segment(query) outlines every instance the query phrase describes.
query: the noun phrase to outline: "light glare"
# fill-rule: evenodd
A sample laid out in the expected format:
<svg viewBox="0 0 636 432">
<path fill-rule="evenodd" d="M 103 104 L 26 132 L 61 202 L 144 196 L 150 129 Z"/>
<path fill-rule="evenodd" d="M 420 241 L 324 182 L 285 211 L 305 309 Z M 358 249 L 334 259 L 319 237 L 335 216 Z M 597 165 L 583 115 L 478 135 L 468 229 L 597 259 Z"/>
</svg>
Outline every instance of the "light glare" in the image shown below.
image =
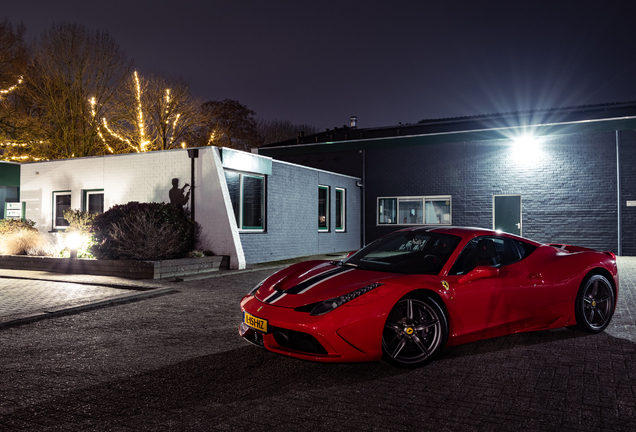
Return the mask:
<svg viewBox="0 0 636 432">
<path fill-rule="evenodd" d="M 531 164 L 537 162 L 541 157 L 543 153 L 541 146 L 541 139 L 529 134 L 525 134 L 520 136 L 513 138 L 512 153 L 514 159 L 519 162 L 526 164 Z"/>
</svg>

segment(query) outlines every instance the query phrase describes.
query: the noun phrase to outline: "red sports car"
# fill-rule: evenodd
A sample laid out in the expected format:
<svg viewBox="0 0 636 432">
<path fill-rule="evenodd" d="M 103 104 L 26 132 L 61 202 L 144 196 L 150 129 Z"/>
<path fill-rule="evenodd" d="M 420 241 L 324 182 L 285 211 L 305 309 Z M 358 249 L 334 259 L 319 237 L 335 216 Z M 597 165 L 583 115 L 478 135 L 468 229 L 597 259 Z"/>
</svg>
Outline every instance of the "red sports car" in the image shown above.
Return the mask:
<svg viewBox="0 0 636 432">
<path fill-rule="evenodd" d="M 550 329 L 576 325 L 582 330 L 594 333 L 601 332 L 608 326 L 615 309 L 619 283 L 615 257 L 612 253 L 559 244 L 542 244 L 516 236 L 491 230 L 450 227 L 404 229 L 385 236 L 341 261 L 311 261 L 295 264 L 272 275 L 256 286 L 240 303 L 244 318 L 239 328 L 240 335 L 250 342 L 274 352 L 302 359 L 329 362 L 377 361 L 384 357 L 389 363 L 399 366 L 418 366 L 426 362 L 443 347 L 512 333 Z"/>
</svg>

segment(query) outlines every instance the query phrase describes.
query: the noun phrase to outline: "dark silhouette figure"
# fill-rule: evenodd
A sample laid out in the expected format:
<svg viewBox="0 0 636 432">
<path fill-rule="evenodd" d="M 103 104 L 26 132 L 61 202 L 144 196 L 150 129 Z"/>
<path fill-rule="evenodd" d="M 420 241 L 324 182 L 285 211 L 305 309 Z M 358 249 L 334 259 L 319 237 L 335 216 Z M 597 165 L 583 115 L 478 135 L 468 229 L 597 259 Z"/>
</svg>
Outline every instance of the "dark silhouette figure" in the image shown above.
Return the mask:
<svg viewBox="0 0 636 432">
<path fill-rule="evenodd" d="M 169 193 L 170 202 L 175 205 L 182 207 L 189 201 L 190 191 L 184 194 L 184 190 L 190 185 L 186 183 L 182 188 L 178 187 L 179 182 L 179 178 L 173 178 L 172 181 L 173 186 Z"/>
</svg>

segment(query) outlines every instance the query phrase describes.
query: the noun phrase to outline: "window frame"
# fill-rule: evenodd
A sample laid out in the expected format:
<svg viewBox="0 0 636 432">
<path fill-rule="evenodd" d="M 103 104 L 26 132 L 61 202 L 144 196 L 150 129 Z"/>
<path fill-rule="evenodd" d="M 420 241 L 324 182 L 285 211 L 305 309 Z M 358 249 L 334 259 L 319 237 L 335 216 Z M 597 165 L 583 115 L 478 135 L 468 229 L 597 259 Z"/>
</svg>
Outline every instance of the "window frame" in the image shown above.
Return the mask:
<svg viewBox="0 0 636 432">
<path fill-rule="evenodd" d="M 56 197 L 61 196 L 68 195 L 70 203 L 68 208 L 72 207 L 72 190 L 65 190 L 61 191 L 52 191 L 52 205 L 51 203 L 52 210 L 52 230 L 66 230 L 69 226 L 67 221 L 63 218 L 63 211 L 61 218 L 66 221 L 68 225 L 57 225 L 57 212 Z"/>
<path fill-rule="evenodd" d="M 266 175 L 239 171 L 228 169 L 224 169 L 224 177 L 227 186 L 227 179 L 226 172 L 230 172 L 239 176 L 239 183 L 238 212 L 236 212 L 231 201 L 232 197 L 230 195 L 230 202 L 233 208 L 233 215 L 236 222 L 239 233 L 261 233 L 266 232 L 267 202 L 267 195 L 266 191 L 267 186 Z M 262 226 L 258 227 L 254 226 L 244 226 L 244 180 L 245 176 L 262 180 L 261 203 L 261 212 Z"/>
<path fill-rule="evenodd" d="M 324 185 L 318 185 L 318 232 L 330 232 L 330 186 Z M 326 191 L 325 204 L 325 226 L 323 227 L 320 226 L 321 211 L 320 210 L 320 193 L 321 189 Z"/>
<path fill-rule="evenodd" d="M 248 173 L 240 173 L 240 225 L 239 230 L 243 232 L 265 232 L 266 205 L 265 180 L 265 175 L 263 175 Z M 244 187 L 245 177 L 258 179 L 262 180 L 261 197 L 261 219 L 262 223 L 261 226 L 244 226 L 244 219 L 245 208 L 244 197 Z"/>
<path fill-rule="evenodd" d="M 335 232 L 346 232 L 346 189 L 337 187 L 335 189 L 335 195 L 336 203 L 335 201 L 336 209 Z M 338 207 L 338 196 L 341 195 L 340 202 L 340 210 Z M 342 225 L 338 226 L 338 216 L 340 217 L 341 224 Z"/>
<path fill-rule="evenodd" d="M 82 211 L 89 212 L 89 197 L 92 195 L 100 195 L 104 196 L 104 189 L 87 189 L 82 191 Z M 102 198 L 102 209 L 101 213 L 105 212 L 104 211 L 104 201 Z M 100 213 L 95 213 L 98 214 Z"/>
<path fill-rule="evenodd" d="M 387 196 L 377 197 L 376 204 L 376 226 L 452 226 L 452 195 L 424 195 L 422 196 Z M 426 223 L 426 203 L 433 201 L 441 201 L 443 200 L 449 202 L 449 222 L 431 223 Z M 408 201 L 421 201 L 422 205 L 422 222 L 409 223 L 401 222 L 400 219 L 400 202 L 405 202 Z M 380 200 L 395 200 L 395 207 L 396 213 L 395 222 L 387 223 L 380 223 Z"/>
</svg>

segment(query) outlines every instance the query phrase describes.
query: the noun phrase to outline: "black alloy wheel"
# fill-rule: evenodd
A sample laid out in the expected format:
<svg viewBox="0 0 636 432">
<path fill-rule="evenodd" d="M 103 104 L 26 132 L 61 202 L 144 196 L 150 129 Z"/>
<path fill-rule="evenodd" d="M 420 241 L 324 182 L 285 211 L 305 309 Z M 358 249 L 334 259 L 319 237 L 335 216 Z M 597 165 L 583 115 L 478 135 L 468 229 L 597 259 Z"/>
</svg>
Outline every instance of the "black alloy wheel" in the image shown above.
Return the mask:
<svg viewBox="0 0 636 432">
<path fill-rule="evenodd" d="M 612 285 L 605 276 L 596 274 L 585 279 L 581 285 L 576 299 L 575 308 L 575 314 L 578 326 L 581 330 L 593 333 L 598 333 L 603 331 L 609 324 L 613 314 L 615 305 L 615 297 Z"/>
<path fill-rule="evenodd" d="M 392 365 L 402 367 L 415 367 L 423 365 L 433 357 L 445 344 L 448 336 L 448 325 L 445 313 L 435 300 L 422 293 L 414 292 L 399 300 L 392 309 L 388 316 L 383 330 L 382 345 L 385 360 Z"/>
</svg>

